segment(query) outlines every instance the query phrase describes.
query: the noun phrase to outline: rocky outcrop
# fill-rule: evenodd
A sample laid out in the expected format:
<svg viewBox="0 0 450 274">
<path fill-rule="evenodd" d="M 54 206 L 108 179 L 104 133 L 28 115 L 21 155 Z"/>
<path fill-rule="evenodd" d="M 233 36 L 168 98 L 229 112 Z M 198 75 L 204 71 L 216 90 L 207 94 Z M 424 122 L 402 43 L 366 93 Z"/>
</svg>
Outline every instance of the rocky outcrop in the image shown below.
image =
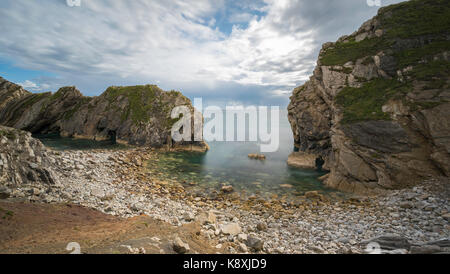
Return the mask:
<svg viewBox="0 0 450 274">
<path fill-rule="evenodd" d="M 0 199 L 10 198 L 12 190 L 19 187 L 24 188 L 28 187 L 29 191 L 34 191 L 34 186 L 45 186 L 49 187 L 59 185 L 58 181 L 53 173 L 52 164 L 47 155 L 46 149 L 41 142 L 31 137 L 31 133 L 18 130 L 11 128 L 0 126 Z"/>
<path fill-rule="evenodd" d="M 63 87 L 55 93 L 49 93 L 34 94 L 25 90 L 20 86 L 7 81 L 0 77 L 0 124 L 35 133 L 59 133 L 63 136 L 99 140 L 112 139 L 117 142 L 143 146 L 161 146 L 165 144 L 173 145 L 170 136 L 172 126 L 177 120 L 171 119 L 170 115 L 173 108 L 177 106 L 187 106 L 194 113 L 190 100 L 177 91 L 166 92 L 153 85 L 122 87 L 111 87 L 98 97 L 85 97 L 74 87 Z M 190 143 L 203 148 L 208 148 L 204 142 Z"/>
<path fill-rule="evenodd" d="M 449 1 L 414 0 L 382 8 L 374 18 L 364 23 L 359 30 L 348 36 L 341 37 L 337 42 L 323 44 L 314 73 L 304 85 L 295 89 L 288 108 L 289 116 L 297 148 L 309 154 L 324 156 L 331 171 L 325 183 L 329 186 L 346 191 L 362 193 L 376 193 L 385 189 L 404 188 L 428 177 L 441 176 L 450 176 L 450 79 L 450 26 L 446 15 L 450 10 Z"/>
<path fill-rule="evenodd" d="M 287 162 L 288 165 L 293 167 L 305 169 L 316 169 L 316 163 L 317 155 L 313 154 L 309 154 L 304 152 L 294 152 L 289 155 Z M 325 165 L 325 169 L 327 169 L 327 165 Z"/>
</svg>

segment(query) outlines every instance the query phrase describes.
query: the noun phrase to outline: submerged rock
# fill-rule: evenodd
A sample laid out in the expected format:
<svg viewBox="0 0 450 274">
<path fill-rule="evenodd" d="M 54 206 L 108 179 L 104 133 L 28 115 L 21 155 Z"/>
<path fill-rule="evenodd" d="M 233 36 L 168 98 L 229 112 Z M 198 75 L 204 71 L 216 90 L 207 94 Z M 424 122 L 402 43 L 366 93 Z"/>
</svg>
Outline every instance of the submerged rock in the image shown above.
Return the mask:
<svg viewBox="0 0 450 274">
<path fill-rule="evenodd" d="M 248 154 L 248 158 L 253 159 L 262 160 L 266 160 L 266 156 L 262 154 Z"/>
<path fill-rule="evenodd" d="M 233 186 L 229 185 L 225 185 L 227 186 L 222 186 L 221 189 L 222 192 L 226 193 L 230 193 L 234 191 L 234 190 Z"/>
</svg>

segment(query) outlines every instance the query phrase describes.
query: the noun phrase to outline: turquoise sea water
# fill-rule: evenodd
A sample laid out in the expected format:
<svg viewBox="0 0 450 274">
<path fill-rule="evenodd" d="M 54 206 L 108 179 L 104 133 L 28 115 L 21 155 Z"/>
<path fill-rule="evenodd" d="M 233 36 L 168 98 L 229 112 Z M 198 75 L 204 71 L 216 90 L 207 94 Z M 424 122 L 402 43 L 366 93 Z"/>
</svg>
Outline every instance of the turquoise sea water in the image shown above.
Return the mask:
<svg viewBox="0 0 450 274">
<path fill-rule="evenodd" d="M 161 179 L 196 185 L 189 188 L 197 191 L 203 191 L 208 192 L 219 189 L 223 185 L 232 185 L 236 191 L 252 194 L 258 194 L 264 197 L 269 197 L 273 194 L 282 195 L 302 195 L 305 191 L 317 190 L 324 192 L 331 192 L 317 178 L 326 173 L 313 170 L 306 170 L 289 167 L 286 161 L 294 146 L 293 136 L 286 115 L 280 115 L 280 146 L 277 152 L 263 154 L 268 158 L 264 161 L 249 159 L 247 154 L 260 152 L 259 142 L 209 142 L 210 150 L 205 154 L 199 153 L 177 152 L 166 153 L 161 155 L 158 162 L 151 168 L 160 172 L 154 173 Z M 60 150 L 73 149 L 93 149 L 97 148 L 120 149 L 124 147 L 108 141 L 100 142 L 89 140 L 80 140 L 68 138 L 62 138 L 58 136 L 40 135 L 36 136 L 47 146 Z"/>
<path fill-rule="evenodd" d="M 289 155 L 293 150 L 294 144 L 292 132 L 286 115 L 280 115 L 280 146 L 277 152 L 263 154 L 268 158 L 264 161 L 249 159 L 247 154 L 260 153 L 260 147 L 258 142 L 209 142 L 210 150 L 206 154 L 182 152 L 165 153 L 159 160 L 158 168 L 163 172 L 162 179 L 174 179 L 181 182 L 198 184 L 197 190 L 217 190 L 223 185 L 232 185 L 236 191 L 244 191 L 249 194 L 258 194 L 264 197 L 269 197 L 274 194 L 302 195 L 305 191 L 317 190 L 323 192 L 331 192 L 317 178 L 326 173 L 313 170 L 306 170 L 289 167 L 286 162 Z"/>
</svg>

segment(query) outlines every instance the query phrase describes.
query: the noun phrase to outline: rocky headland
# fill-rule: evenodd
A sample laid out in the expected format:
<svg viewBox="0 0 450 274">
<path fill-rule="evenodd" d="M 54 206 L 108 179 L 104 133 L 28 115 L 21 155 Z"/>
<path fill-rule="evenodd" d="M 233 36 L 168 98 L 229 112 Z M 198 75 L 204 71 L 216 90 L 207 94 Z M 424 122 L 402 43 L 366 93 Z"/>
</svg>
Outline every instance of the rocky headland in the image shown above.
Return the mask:
<svg viewBox="0 0 450 274">
<path fill-rule="evenodd" d="M 192 118 L 195 111 L 190 100 L 177 91 L 164 91 L 154 85 L 133 86 L 125 87 L 110 87 L 98 97 L 84 97 L 79 90 L 74 87 L 64 87 L 53 93 L 49 92 L 36 94 L 26 91 L 20 86 L 10 82 L 0 77 L 0 124 L 6 126 L 28 131 L 34 134 L 57 133 L 64 137 L 70 137 L 97 140 L 111 140 L 115 142 L 132 145 L 160 147 L 166 145 L 170 147 L 187 145 L 190 147 L 195 146 L 197 151 L 206 151 L 208 147 L 205 142 L 190 142 L 174 143 L 171 138 L 171 127 L 179 119 L 171 119 L 172 108 L 179 106 L 186 106 L 191 110 Z"/>
<path fill-rule="evenodd" d="M 312 163 L 310 159 L 322 154 L 331 172 L 325 182 L 329 186 L 344 191 L 365 194 L 380 193 L 387 189 L 401 189 L 430 178 L 450 175 L 450 76 L 450 39 L 449 2 L 432 0 L 417 1 L 413 0 L 381 8 L 376 16 L 365 23 L 353 34 L 341 37 L 337 42 L 323 45 L 313 74 L 307 82 L 294 90 L 288 110 L 296 146 L 303 153 L 291 155 L 290 162 Z"/>
</svg>

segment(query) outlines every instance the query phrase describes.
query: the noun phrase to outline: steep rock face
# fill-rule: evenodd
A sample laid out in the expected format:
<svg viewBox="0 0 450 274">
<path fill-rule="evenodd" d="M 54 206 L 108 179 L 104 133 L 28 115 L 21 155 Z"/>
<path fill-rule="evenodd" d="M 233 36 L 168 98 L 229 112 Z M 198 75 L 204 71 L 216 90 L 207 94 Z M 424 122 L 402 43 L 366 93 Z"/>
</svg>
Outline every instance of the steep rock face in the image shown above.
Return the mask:
<svg viewBox="0 0 450 274">
<path fill-rule="evenodd" d="M 309 81 L 294 90 L 288 110 L 296 145 L 300 150 L 325 157 L 331 172 L 326 182 L 328 186 L 351 192 L 376 193 L 383 189 L 403 188 L 429 176 L 450 176 L 450 73 L 450 5 L 448 1 L 431 0 L 417 1 L 413 0 L 380 9 L 377 16 L 363 24 L 360 29 L 351 35 L 342 37 L 335 43 L 327 43 L 323 45 L 316 68 Z"/>
<path fill-rule="evenodd" d="M 46 149 L 40 141 L 31 137 L 31 133 L 11 128 L 0 126 L 0 198 L 8 198 L 10 189 L 27 186 L 32 187 L 35 185 L 43 185 L 54 186 L 59 184 L 52 170 L 52 162 L 47 156 Z"/>
<path fill-rule="evenodd" d="M 190 100 L 177 91 L 166 92 L 153 85 L 122 87 L 111 87 L 98 97 L 85 97 L 74 87 L 63 87 L 54 94 L 50 93 L 34 94 L 24 90 L 23 88 L 0 77 L 0 124 L 36 133 L 59 133 L 63 136 L 98 140 L 113 139 L 118 142 L 136 145 L 159 146 L 166 144 L 171 144 L 170 133 L 171 127 L 176 121 L 170 117 L 172 109 L 177 106 L 187 106 L 193 114 L 194 110 L 191 104 Z M 203 141 L 194 144 L 204 148 L 208 147 Z"/>
</svg>

